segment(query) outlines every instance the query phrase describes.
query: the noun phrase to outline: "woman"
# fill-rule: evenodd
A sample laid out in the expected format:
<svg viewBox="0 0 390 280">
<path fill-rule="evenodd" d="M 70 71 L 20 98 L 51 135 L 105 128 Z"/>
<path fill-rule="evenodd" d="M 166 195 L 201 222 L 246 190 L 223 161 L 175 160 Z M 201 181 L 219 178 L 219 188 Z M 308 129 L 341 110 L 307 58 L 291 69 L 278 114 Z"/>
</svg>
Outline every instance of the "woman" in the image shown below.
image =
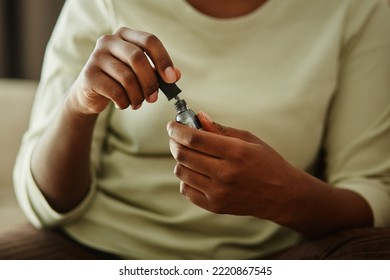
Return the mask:
<svg viewBox="0 0 390 280">
<path fill-rule="evenodd" d="M 290 1 L 205 1 L 201 0 L 175 1 L 104 1 L 70 0 L 66 3 L 48 46 L 41 82 L 29 129 L 25 135 L 15 168 L 16 193 L 22 207 L 35 227 L 60 227 L 75 240 L 90 247 L 125 258 L 138 259 L 237 259 L 260 258 L 298 243 L 304 237 L 317 237 L 345 229 L 388 226 L 390 222 L 390 199 L 388 146 L 390 121 L 389 49 L 389 12 L 386 2 L 378 0 Z M 157 71 L 166 83 L 177 82 L 184 91 L 181 95 L 193 109 L 208 112 L 198 114 L 204 130 L 196 130 L 171 121 L 165 132 L 166 123 L 174 117 L 173 106 L 158 94 Z M 324 181 L 313 176 L 318 156 L 324 150 L 326 166 Z M 215 124 L 208 115 L 216 120 L 231 127 Z"/>
</svg>

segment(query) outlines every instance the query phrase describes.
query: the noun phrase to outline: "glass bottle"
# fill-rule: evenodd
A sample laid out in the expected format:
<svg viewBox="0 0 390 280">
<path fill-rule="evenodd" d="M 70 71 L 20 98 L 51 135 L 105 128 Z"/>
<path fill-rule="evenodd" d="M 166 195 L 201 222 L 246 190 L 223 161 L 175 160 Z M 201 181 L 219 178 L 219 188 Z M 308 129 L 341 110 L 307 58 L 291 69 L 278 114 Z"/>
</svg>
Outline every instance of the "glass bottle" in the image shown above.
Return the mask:
<svg viewBox="0 0 390 280">
<path fill-rule="evenodd" d="M 202 126 L 198 118 L 194 112 L 191 109 L 187 108 L 187 104 L 185 100 L 181 99 L 177 96 L 173 97 L 177 100 L 174 105 L 177 112 L 176 119 L 176 121 L 183 124 L 196 129 L 202 129 Z"/>
</svg>

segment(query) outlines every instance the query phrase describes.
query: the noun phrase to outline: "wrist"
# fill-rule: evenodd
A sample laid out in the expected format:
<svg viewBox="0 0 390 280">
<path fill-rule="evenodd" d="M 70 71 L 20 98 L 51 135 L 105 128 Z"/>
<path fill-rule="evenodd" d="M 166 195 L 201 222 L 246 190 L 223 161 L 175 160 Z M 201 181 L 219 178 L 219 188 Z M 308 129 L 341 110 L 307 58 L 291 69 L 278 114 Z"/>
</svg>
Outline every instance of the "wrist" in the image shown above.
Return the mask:
<svg viewBox="0 0 390 280">
<path fill-rule="evenodd" d="M 307 192 L 309 191 L 307 188 L 307 179 L 306 177 L 308 174 L 290 165 L 285 171 L 283 176 L 279 176 L 280 181 L 279 186 L 280 190 L 278 192 L 278 202 L 275 207 L 269 214 L 269 219 L 281 225 L 289 227 L 297 220 L 300 211 L 304 204 L 307 199 Z"/>
<path fill-rule="evenodd" d="M 64 105 L 64 110 L 69 117 L 78 123 L 82 124 L 95 123 L 96 120 L 99 114 L 97 113 L 92 113 L 82 109 L 82 107 L 80 103 L 76 94 L 69 93 L 65 96 Z"/>
<path fill-rule="evenodd" d="M 286 203 L 283 210 L 279 216 L 275 218 L 275 222 L 295 230 L 306 236 L 313 237 L 317 237 L 341 230 L 352 228 L 372 226 L 372 212 L 366 201 L 356 193 L 333 186 L 303 171 L 297 169 L 294 176 L 289 179 L 291 179 L 290 190 L 291 199 Z"/>
</svg>

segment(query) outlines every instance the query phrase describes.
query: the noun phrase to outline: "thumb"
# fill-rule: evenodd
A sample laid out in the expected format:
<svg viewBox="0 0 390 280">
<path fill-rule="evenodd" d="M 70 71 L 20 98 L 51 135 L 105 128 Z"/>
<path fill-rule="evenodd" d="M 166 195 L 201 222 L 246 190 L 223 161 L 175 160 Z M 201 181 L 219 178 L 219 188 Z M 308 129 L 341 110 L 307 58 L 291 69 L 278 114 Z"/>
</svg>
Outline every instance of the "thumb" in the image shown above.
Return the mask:
<svg viewBox="0 0 390 280">
<path fill-rule="evenodd" d="M 224 135 L 222 126 L 214 122 L 209 115 L 204 112 L 200 111 L 202 112 L 198 112 L 197 116 L 202 125 L 203 129 L 203 130 L 217 134 Z"/>
<path fill-rule="evenodd" d="M 226 136 L 240 139 L 247 142 L 256 143 L 261 143 L 262 141 L 258 138 L 252 134 L 250 132 L 233 128 L 225 126 L 224 126 L 213 121 L 210 116 L 206 114 L 207 113 L 201 111 L 197 114 L 198 118 L 201 123 L 204 130 L 210 132 L 217 134 Z"/>
</svg>

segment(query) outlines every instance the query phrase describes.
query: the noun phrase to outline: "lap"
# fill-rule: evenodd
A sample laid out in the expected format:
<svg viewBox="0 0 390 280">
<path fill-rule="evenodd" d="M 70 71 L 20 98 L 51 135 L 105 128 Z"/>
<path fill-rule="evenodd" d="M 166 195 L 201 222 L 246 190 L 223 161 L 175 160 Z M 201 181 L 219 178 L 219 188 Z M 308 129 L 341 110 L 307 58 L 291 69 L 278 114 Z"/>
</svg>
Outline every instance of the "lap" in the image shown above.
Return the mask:
<svg viewBox="0 0 390 280">
<path fill-rule="evenodd" d="M 294 259 L 319 260 L 317 259 L 328 260 L 380 260 L 386 260 L 390 259 L 390 228 L 362 228 L 342 231 L 316 240 L 307 241 L 272 255 L 267 259 L 283 259 L 287 260 Z"/>
<path fill-rule="evenodd" d="M 321 238 L 315 240 L 307 241 L 272 255 L 266 258 L 284 260 L 297 259 L 348 259 L 352 260 L 365 259 L 390 259 L 390 228 L 364 228 L 343 231 Z M 75 241 L 58 229 L 48 229 L 38 230 L 27 224 L 12 231 L 0 234 L 0 259 L 17 260 L 82 260 L 117 259 L 113 255 L 92 249 L 81 244 Z"/>
</svg>

